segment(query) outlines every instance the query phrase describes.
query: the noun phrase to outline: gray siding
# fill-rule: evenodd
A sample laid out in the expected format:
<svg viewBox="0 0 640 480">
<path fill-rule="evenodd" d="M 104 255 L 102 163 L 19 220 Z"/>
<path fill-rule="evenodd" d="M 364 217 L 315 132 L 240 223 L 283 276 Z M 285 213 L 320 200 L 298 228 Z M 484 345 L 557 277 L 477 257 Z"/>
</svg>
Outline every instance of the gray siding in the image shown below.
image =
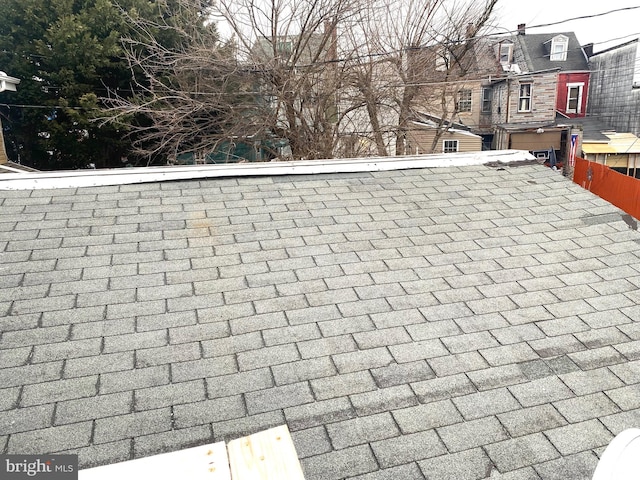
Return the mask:
<svg viewBox="0 0 640 480">
<path fill-rule="evenodd" d="M 596 117 L 619 132 L 629 132 L 640 136 L 640 88 L 633 88 L 633 80 L 636 63 L 637 40 L 623 46 L 605 51 L 590 57 L 591 79 L 589 95 L 588 115 Z"/>
</svg>

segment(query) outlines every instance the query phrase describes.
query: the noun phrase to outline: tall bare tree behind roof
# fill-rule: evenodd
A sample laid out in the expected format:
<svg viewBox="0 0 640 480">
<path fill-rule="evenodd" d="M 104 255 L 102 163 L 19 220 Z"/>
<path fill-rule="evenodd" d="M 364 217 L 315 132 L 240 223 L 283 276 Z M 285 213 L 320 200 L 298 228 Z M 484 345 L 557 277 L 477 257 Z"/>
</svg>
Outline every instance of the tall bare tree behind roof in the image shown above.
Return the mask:
<svg viewBox="0 0 640 480">
<path fill-rule="evenodd" d="M 112 102 L 111 119 L 124 114 L 140 114 L 148 117 L 146 145 L 155 152 L 177 153 L 213 149 L 223 141 L 250 137 L 254 141 L 280 138 L 288 144 L 292 158 L 329 158 L 337 156 L 405 154 L 406 138 L 412 116 L 429 82 L 448 82 L 420 53 L 426 49 L 446 50 L 448 59 L 460 66 L 471 48 L 474 38 L 488 22 L 497 0 L 487 0 L 479 4 L 471 0 L 237 0 L 221 0 L 205 6 L 202 0 L 177 0 L 182 8 L 194 11 L 194 22 L 201 21 L 204 12 L 221 25 L 219 29 L 199 28 L 193 31 L 179 30 L 175 34 L 183 39 L 178 48 L 167 49 L 154 40 L 154 32 L 174 28 L 169 25 L 139 26 L 144 34 L 128 49 L 132 69 L 143 72 L 138 102 L 121 99 Z M 221 42 L 217 31 L 229 32 L 228 42 Z M 285 152 L 280 150 L 271 154 L 282 156 Z"/>
</svg>

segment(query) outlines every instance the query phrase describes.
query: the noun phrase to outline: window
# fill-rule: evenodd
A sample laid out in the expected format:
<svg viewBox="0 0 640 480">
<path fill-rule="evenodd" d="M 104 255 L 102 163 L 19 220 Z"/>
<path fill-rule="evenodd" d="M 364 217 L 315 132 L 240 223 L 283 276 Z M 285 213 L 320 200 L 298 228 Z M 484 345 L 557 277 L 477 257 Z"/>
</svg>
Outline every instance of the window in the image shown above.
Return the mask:
<svg viewBox="0 0 640 480">
<path fill-rule="evenodd" d="M 491 113 L 492 109 L 492 104 L 493 90 L 490 88 L 483 88 L 482 93 L 482 113 Z"/>
<path fill-rule="evenodd" d="M 500 43 L 499 57 L 500 63 L 503 65 L 510 64 L 512 59 L 513 44 L 509 43 Z"/>
<path fill-rule="evenodd" d="M 463 89 L 458 92 L 458 99 L 457 103 L 456 108 L 458 112 L 471 112 L 472 102 L 472 94 L 471 90 Z"/>
<path fill-rule="evenodd" d="M 446 153 L 453 153 L 458 152 L 458 140 L 444 140 L 443 143 L 443 152 Z"/>
<path fill-rule="evenodd" d="M 531 112 L 532 87 L 532 83 L 522 83 L 519 88 L 519 92 L 518 111 L 521 112 Z"/>
<path fill-rule="evenodd" d="M 550 61 L 565 61 L 567 57 L 568 45 L 568 37 L 559 35 L 552 39 L 551 44 Z"/>
<path fill-rule="evenodd" d="M 567 100 L 566 113 L 573 113 L 577 114 L 581 113 L 582 99 L 583 88 L 584 84 L 580 83 L 578 84 L 567 84 Z"/>
<path fill-rule="evenodd" d="M 292 41 L 279 41 L 276 45 L 277 51 L 280 56 L 287 59 L 291 56 L 293 47 L 293 45 Z"/>
</svg>

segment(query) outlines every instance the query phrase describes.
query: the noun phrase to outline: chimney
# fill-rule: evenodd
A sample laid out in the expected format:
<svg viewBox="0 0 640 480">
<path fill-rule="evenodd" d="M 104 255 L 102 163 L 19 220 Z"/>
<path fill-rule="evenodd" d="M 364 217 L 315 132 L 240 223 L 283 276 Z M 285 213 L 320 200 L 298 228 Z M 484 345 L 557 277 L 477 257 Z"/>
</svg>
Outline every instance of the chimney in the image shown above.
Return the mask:
<svg viewBox="0 0 640 480">
<path fill-rule="evenodd" d="M 517 30 L 517 34 L 520 35 L 525 35 L 525 32 L 526 24 L 522 23 L 520 24 L 518 24 Z"/>
<path fill-rule="evenodd" d="M 329 34 L 330 36 L 328 45 L 327 60 L 332 61 L 336 61 L 338 57 L 337 46 L 337 25 L 332 23 L 328 18 L 324 23 L 324 31 L 325 35 Z"/>
<path fill-rule="evenodd" d="M 582 47 L 585 54 L 587 58 L 591 58 L 589 57 L 593 56 L 594 44 L 592 43 L 588 43 L 590 44 L 587 44 Z"/>
</svg>

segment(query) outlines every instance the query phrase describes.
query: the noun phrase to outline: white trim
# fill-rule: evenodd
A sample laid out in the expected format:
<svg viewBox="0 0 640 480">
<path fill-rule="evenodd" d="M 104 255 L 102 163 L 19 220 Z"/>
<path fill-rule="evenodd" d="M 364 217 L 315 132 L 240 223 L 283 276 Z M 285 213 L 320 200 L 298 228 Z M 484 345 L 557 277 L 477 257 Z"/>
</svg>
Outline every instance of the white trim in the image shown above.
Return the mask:
<svg viewBox="0 0 640 480">
<path fill-rule="evenodd" d="M 567 57 L 569 38 L 563 35 L 557 35 L 551 40 L 550 55 L 550 61 L 566 61 Z M 563 49 L 559 52 L 555 52 L 554 49 L 555 45 L 563 46 Z"/>
<path fill-rule="evenodd" d="M 459 151 L 459 147 L 460 143 L 458 139 L 443 139 L 442 148 L 443 153 L 447 153 L 447 154 L 460 152 Z M 455 142 L 455 151 L 447 152 L 446 150 L 446 146 L 447 142 Z"/>
<path fill-rule="evenodd" d="M 125 168 L 117 169 L 11 173 L 0 174 L 0 190 L 23 190 L 69 188 L 160 182 L 165 181 L 216 178 L 334 173 L 390 171 L 396 170 L 481 165 L 491 162 L 501 162 L 505 163 L 535 160 L 529 152 L 518 150 L 504 150 L 502 151 L 488 151 L 430 155 L 324 160 L 302 160 L 298 161 L 186 166 Z"/>
<path fill-rule="evenodd" d="M 482 114 L 488 114 L 492 113 L 493 107 L 493 96 L 494 96 L 492 87 L 482 87 L 481 92 L 481 105 L 480 110 Z M 485 93 L 489 92 L 489 100 L 485 99 Z M 488 102 L 489 109 L 485 109 L 485 103 Z"/>
<path fill-rule="evenodd" d="M 24 173 L 28 170 L 23 170 L 15 168 L 9 166 L 4 164 L 0 164 L 0 170 L 5 170 L 9 172 L 18 173 Z"/>
<path fill-rule="evenodd" d="M 456 111 L 459 113 L 472 113 L 473 103 L 473 90 L 466 88 L 464 88 L 457 91 L 457 100 Z M 459 108 L 461 104 L 464 104 L 464 110 Z M 468 98 L 462 99 L 462 96 L 463 92 L 466 98 L 468 94 Z"/>
<path fill-rule="evenodd" d="M 567 91 L 567 97 L 565 113 L 569 113 L 580 114 L 582 111 L 582 102 L 584 86 L 584 82 L 576 82 L 572 83 L 566 83 Z M 576 109 L 569 109 L 570 96 L 570 92 L 572 88 L 578 88 L 578 93 L 577 104 Z"/>
<path fill-rule="evenodd" d="M 473 133 L 467 130 L 457 129 L 458 128 L 448 127 L 445 131 L 450 133 L 454 133 L 466 136 L 477 138 L 482 138 L 481 136 Z M 427 122 L 413 121 L 411 123 L 418 126 L 425 128 L 434 129 L 438 128 L 436 124 L 432 122 Z"/>
<path fill-rule="evenodd" d="M 501 42 L 498 46 L 498 60 L 502 66 L 508 65 L 512 63 L 513 55 L 513 50 L 514 44 L 510 42 Z M 506 53 L 506 58 L 503 62 L 503 49 L 505 46 L 508 51 Z"/>
<path fill-rule="evenodd" d="M 527 113 L 532 111 L 533 87 L 533 81 L 525 81 L 519 83 L 518 88 L 518 100 L 517 111 L 520 113 Z M 528 96 L 522 96 L 522 87 L 526 85 L 530 86 L 529 87 L 528 92 Z M 521 108 L 523 99 L 528 99 L 528 108 L 526 109 Z"/>
<path fill-rule="evenodd" d="M 0 70 L 0 92 L 7 91 L 17 91 L 17 86 L 21 80 L 17 78 L 9 76 L 4 72 Z"/>
</svg>

